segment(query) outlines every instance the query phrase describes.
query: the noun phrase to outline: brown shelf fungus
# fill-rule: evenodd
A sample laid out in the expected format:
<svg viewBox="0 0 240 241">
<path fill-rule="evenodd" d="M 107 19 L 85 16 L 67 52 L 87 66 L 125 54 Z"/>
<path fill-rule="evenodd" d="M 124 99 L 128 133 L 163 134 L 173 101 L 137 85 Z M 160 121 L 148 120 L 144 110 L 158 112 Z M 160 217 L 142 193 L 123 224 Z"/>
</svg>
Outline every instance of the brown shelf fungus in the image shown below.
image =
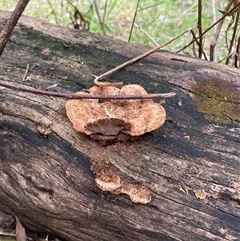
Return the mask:
<svg viewBox="0 0 240 241">
<path fill-rule="evenodd" d="M 100 189 L 104 191 L 108 191 L 114 194 L 125 194 L 129 196 L 132 202 L 136 203 L 145 204 L 149 203 L 151 200 L 151 194 L 150 190 L 143 186 L 136 184 L 131 183 L 128 181 L 123 179 L 115 173 L 111 167 L 105 163 L 100 161 L 101 162 L 94 162 L 91 167 L 91 169 L 95 174 L 96 176 L 95 181 L 97 185 Z"/>
<path fill-rule="evenodd" d="M 66 101 L 66 111 L 68 117 L 73 124 L 73 128 L 78 132 L 89 135 L 94 139 L 100 141 L 100 143 L 105 144 L 113 142 L 118 140 L 123 141 L 130 140 L 134 140 L 145 133 L 150 132 L 157 129 L 163 125 L 166 119 L 166 113 L 164 108 L 160 104 L 156 103 L 151 99 L 145 99 L 127 100 L 129 99 L 120 100 L 106 99 L 108 100 L 85 99 L 71 99 Z M 113 86 L 95 86 L 89 89 L 89 94 L 110 95 L 146 95 L 147 93 L 144 88 L 139 85 L 124 85 L 121 89 Z M 76 92 L 80 94 L 84 92 Z"/>
</svg>

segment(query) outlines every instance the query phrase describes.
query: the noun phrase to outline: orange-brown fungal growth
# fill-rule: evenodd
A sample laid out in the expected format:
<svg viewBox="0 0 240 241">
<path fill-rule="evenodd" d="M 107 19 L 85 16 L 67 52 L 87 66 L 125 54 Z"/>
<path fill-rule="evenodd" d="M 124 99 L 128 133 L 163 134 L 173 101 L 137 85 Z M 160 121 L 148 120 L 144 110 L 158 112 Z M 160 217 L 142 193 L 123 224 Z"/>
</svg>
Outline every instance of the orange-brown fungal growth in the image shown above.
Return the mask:
<svg viewBox="0 0 240 241">
<path fill-rule="evenodd" d="M 123 193 L 129 196 L 132 202 L 137 203 L 146 204 L 150 202 L 151 200 L 151 194 L 150 190 L 143 186 L 137 185 L 138 184 L 133 184 L 125 180 L 122 180 L 121 184 L 121 193 Z"/>
<path fill-rule="evenodd" d="M 99 162 L 95 162 L 91 167 L 91 169 L 96 175 L 95 181 L 98 187 L 104 191 L 113 191 L 121 187 L 121 179 L 110 167 L 110 166 L 104 163 Z"/>
<path fill-rule="evenodd" d="M 111 167 L 103 162 L 94 162 L 91 167 L 91 169 L 95 174 L 96 176 L 95 181 L 97 185 L 100 189 L 104 191 L 108 191 L 115 194 L 125 194 L 129 196 L 132 202 L 136 203 L 145 204 L 149 203 L 151 200 L 151 194 L 150 190 L 143 186 L 136 184 L 131 183 L 126 180 L 123 179 L 114 172 Z"/>
<path fill-rule="evenodd" d="M 163 125 L 166 119 L 166 113 L 164 108 L 159 104 L 155 103 L 150 99 L 128 100 L 110 100 L 112 99 L 104 100 L 82 99 L 75 99 L 66 101 L 66 109 L 67 115 L 73 124 L 73 128 L 77 131 L 89 135 L 94 139 L 104 142 L 118 140 L 124 141 L 132 138 L 133 140 L 147 132 L 150 132 L 158 128 Z M 111 86 L 95 86 L 89 89 L 89 94 L 114 95 L 146 95 L 147 93 L 144 88 L 138 85 L 125 85 L 121 89 Z"/>
</svg>

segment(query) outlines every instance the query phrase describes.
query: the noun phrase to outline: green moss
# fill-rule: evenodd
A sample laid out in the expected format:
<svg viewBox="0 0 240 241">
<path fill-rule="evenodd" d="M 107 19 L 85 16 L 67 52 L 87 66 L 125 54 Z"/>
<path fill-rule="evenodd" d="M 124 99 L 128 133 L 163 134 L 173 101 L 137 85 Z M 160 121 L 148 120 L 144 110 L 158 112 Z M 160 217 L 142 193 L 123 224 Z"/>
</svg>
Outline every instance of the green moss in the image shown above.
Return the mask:
<svg viewBox="0 0 240 241">
<path fill-rule="evenodd" d="M 20 73 L 20 68 L 15 66 L 13 66 L 11 70 L 12 74 L 16 75 Z"/>
<path fill-rule="evenodd" d="M 196 102 L 199 111 L 205 114 L 206 118 L 217 123 L 221 123 L 224 124 L 228 123 L 232 121 L 240 121 L 240 113 L 239 94 L 236 88 L 233 87 L 231 83 L 221 79 L 215 78 L 205 81 L 199 82 L 192 86 L 192 90 L 195 94 L 194 98 Z"/>
</svg>

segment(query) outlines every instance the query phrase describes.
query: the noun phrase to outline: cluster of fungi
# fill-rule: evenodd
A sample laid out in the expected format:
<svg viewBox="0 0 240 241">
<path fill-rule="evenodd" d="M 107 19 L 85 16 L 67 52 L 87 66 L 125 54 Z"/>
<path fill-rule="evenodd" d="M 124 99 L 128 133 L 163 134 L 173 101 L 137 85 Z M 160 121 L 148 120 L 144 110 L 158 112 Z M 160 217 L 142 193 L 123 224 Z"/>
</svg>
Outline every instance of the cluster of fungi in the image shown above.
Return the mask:
<svg viewBox="0 0 240 241">
<path fill-rule="evenodd" d="M 100 189 L 104 191 L 108 191 L 114 194 L 125 194 L 129 196 L 132 202 L 136 203 L 145 204 L 150 202 L 151 200 L 151 195 L 150 190 L 143 186 L 141 186 L 137 184 L 130 183 L 129 181 L 125 180 L 115 173 L 113 169 L 107 164 L 101 161 L 99 162 L 94 162 L 92 166 L 91 165 L 91 169 L 96 175 L 95 181 L 97 185 Z"/>
<path fill-rule="evenodd" d="M 165 110 L 160 104 L 156 103 L 151 99 L 79 99 L 69 99 L 66 103 L 66 108 L 67 116 L 73 124 L 73 128 L 78 132 L 88 135 L 95 140 L 99 141 L 103 145 L 119 141 L 135 140 L 143 134 L 157 129 L 163 125 L 166 119 L 166 114 Z M 107 165 L 103 163 L 102 165 L 98 164 L 93 164 L 91 169 L 95 172 L 96 176 L 95 180 L 98 187 L 105 191 L 109 191 L 115 193 L 124 193 L 128 195 L 133 202 L 144 204 L 150 202 L 151 198 L 150 191 L 144 187 L 134 184 L 132 184 L 121 178 Z M 121 88 L 119 88 L 112 86 L 94 86 L 89 89 L 89 94 L 96 95 L 148 95 L 144 88 L 139 85 L 126 85 Z M 84 92 L 77 92 L 77 94 L 81 94 Z"/>
</svg>

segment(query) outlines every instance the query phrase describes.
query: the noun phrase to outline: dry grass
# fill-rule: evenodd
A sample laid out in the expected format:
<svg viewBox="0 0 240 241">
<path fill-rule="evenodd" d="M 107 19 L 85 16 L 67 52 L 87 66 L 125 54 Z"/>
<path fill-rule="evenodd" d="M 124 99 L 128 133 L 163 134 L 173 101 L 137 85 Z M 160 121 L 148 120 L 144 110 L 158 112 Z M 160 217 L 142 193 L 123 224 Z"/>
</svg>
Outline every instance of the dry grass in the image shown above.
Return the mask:
<svg viewBox="0 0 240 241">
<path fill-rule="evenodd" d="M 200 0 L 196 1 L 192 0 L 178 0 L 174 1 L 170 0 L 137 0 L 133 1 L 123 0 L 120 1 L 114 0 L 38 0 L 31 0 L 24 14 L 44 19 L 65 26 L 88 30 L 95 33 L 109 35 L 115 38 L 125 41 L 129 40 L 134 43 L 153 46 L 157 43 L 161 44 L 169 40 L 181 32 L 191 27 L 193 30 L 192 34 L 184 35 L 172 44 L 165 47 L 165 49 L 174 52 L 180 51 L 187 54 L 213 61 L 225 63 L 236 67 L 239 66 L 239 49 L 240 42 L 239 17 L 240 7 L 238 6 L 235 11 L 225 16 L 219 24 L 211 27 L 214 23 L 223 17 L 225 13 L 230 10 L 240 2 L 237 0 Z M 5 10 L 12 10 L 18 0 L 2 0 L 2 4 L 1 8 Z M 195 36 L 199 36 L 198 41 L 194 41 L 189 47 L 185 48 Z M 134 16 L 136 16 L 133 29 L 131 27 Z M 202 37 L 201 35 L 207 29 L 209 29 Z"/>
</svg>

